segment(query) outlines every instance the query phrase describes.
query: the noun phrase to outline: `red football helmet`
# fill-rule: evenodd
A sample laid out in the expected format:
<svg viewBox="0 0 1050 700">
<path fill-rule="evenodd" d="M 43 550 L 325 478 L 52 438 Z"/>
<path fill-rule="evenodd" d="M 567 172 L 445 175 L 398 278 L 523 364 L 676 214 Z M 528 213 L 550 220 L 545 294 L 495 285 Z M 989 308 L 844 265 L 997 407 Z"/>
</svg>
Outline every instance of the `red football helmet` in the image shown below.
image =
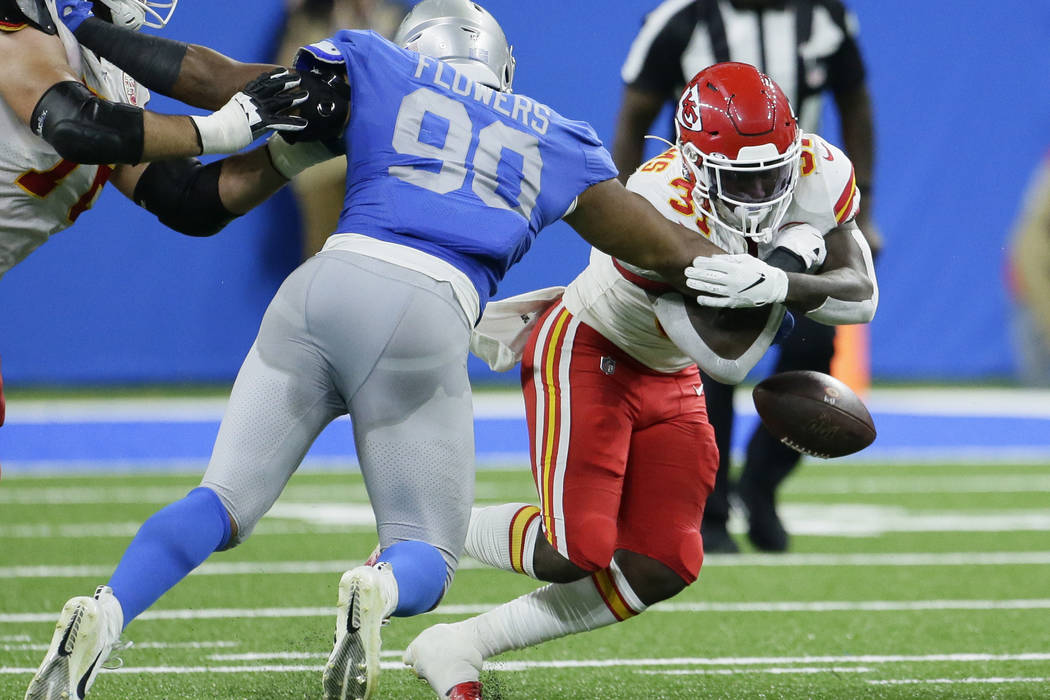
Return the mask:
<svg viewBox="0 0 1050 700">
<path fill-rule="evenodd" d="M 721 225 L 759 242 L 768 242 L 786 213 L 800 174 L 801 133 L 787 98 L 773 80 L 750 64 L 728 62 L 713 65 L 696 74 L 686 87 L 678 103 L 675 121 L 678 147 L 689 174 L 695 182 L 693 195 L 698 207 Z"/>
</svg>

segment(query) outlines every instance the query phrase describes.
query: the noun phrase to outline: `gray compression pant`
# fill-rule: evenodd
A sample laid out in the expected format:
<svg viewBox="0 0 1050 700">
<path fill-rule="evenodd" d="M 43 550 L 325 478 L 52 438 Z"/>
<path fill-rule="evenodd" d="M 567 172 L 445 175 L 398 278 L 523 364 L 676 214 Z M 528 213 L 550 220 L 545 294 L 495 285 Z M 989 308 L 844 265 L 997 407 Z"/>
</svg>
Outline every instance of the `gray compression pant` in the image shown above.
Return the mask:
<svg viewBox="0 0 1050 700">
<path fill-rule="evenodd" d="M 237 525 L 238 534 L 230 547 L 244 540 L 274 503 L 319 433 L 336 417 L 350 413 L 361 470 L 376 519 L 381 547 L 405 540 L 424 541 L 438 548 L 446 559 L 449 583 L 464 543 L 473 499 L 474 453 L 472 402 L 466 366 L 470 329 L 449 285 L 392 263 L 344 251 L 325 251 L 307 260 L 286 279 L 266 311 L 257 337 L 237 376 L 202 485 L 216 491 Z"/>
</svg>

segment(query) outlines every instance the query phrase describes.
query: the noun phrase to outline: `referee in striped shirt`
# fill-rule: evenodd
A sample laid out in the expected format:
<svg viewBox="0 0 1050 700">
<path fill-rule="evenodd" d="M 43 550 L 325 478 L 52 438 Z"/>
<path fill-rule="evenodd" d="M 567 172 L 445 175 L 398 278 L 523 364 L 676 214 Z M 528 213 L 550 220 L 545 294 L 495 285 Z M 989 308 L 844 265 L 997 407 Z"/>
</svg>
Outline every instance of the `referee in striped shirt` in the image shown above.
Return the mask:
<svg viewBox="0 0 1050 700">
<path fill-rule="evenodd" d="M 857 184 L 864 198 L 858 222 L 875 255 L 882 246 L 870 219 L 874 137 L 871 104 L 865 80 L 865 69 L 856 39 L 857 21 L 839 0 L 665 0 L 647 15 L 621 70 L 625 86 L 612 153 L 624 183 L 643 160 L 643 141 L 664 105 L 677 99 L 691 77 L 709 64 L 726 61 L 750 62 L 779 84 L 791 101 L 804 131 L 818 133 L 824 92 L 830 93 L 838 112 L 844 149 L 854 164 Z M 775 510 L 776 488 L 796 466 L 801 456 L 759 426 L 748 443 L 746 461 L 735 490 L 748 514 L 750 541 L 762 551 L 786 551 L 789 538 Z M 703 377 L 710 422 L 714 427 L 721 460 L 715 486 L 706 506 L 702 527 L 705 552 L 734 553 L 739 548 L 725 528 L 730 512 L 728 471 L 733 417 L 733 387 Z M 796 330 L 781 346 L 775 372 L 806 369 L 828 373 L 833 352 L 834 329 L 798 315 Z"/>
</svg>

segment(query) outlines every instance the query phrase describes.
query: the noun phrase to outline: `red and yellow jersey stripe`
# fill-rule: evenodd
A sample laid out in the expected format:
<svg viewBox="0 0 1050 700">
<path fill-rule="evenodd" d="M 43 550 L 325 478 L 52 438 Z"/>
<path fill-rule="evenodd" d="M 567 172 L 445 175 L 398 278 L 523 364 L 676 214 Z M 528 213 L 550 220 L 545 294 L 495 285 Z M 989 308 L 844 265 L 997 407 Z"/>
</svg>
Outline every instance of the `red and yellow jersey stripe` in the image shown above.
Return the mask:
<svg viewBox="0 0 1050 700">
<path fill-rule="evenodd" d="M 856 179 L 853 167 L 851 165 L 849 179 L 839 198 L 834 205 L 834 213 L 836 222 L 840 224 L 852 217 L 855 213 L 855 204 L 858 190 L 856 184 Z"/>
<path fill-rule="evenodd" d="M 511 566 L 517 573 L 525 573 L 523 561 L 524 559 L 525 535 L 530 525 L 540 514 L 540 509 L 535 506 L 526 506 L 517 511 L 512 518 L 509 529 L 510 543 Z"/>
<path fill-rule="evenodd" d="M 641 612 L 632 608 L 625 599 L 614 583 L 610 570 L 606 568 L 596 572 L 591 577 L 598 591 L 604 602 L 617 621 L 621 621 L 637 615 Z"/>
</svg>

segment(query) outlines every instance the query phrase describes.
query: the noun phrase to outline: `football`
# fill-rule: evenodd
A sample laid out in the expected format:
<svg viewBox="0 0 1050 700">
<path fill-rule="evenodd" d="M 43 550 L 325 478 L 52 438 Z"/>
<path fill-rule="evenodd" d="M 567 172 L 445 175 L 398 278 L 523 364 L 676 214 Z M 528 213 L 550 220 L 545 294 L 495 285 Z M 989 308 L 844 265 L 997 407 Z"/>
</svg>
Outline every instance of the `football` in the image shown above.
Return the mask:
<svg viewBox="0 0 1050 700">
<path fill-rule="evenodd" d="M 821 458 L 839 457 L 860 451 L 872 443 L 876 436 L 875 425 L 867 408 L 854 391 L 841 381 L 823 373 L 812 371 L 791 371 L 773 375 L 758 383 L 753 390 L 753 399 L 758 415 L 767 429 L 782 442 L 801 453 Z"/>
</svg>

